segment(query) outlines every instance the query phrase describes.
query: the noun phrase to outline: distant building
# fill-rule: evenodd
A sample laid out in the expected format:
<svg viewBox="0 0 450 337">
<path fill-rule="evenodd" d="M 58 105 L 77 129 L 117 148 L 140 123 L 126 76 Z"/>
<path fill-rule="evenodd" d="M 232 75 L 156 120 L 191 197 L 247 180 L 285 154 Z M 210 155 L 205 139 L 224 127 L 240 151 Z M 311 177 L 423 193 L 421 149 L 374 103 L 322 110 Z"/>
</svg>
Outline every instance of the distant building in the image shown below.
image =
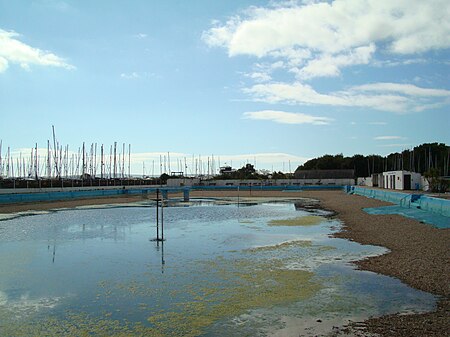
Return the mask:
<svg viewBox="0 0 450 337">
<path fill-rule="evenodd" d="M 421 174 L 419 173 L 407 171 L 391 171 L 387 172 L 383 172 L 382 186 L 379 186 L 387 189 L 404 190 L 418 190 L 422 188 L 422 181 Z"/>
<path fill-rule="evenodd" d="M 359 186 L 378 187 L 382 187 L 383 181 L 383 174 L 381 173 L 377 173 L 373 174 L 369 177 L 358 177 L 357 180 L 357 185 Z"/>
<path fill-rule="evenodd" d="M 219 168 L 219 173 L 222 174 L 230 174 L 236 171 L 235 169 L 234 169 L 230 166 L 224 166 Z"/>
</svg>

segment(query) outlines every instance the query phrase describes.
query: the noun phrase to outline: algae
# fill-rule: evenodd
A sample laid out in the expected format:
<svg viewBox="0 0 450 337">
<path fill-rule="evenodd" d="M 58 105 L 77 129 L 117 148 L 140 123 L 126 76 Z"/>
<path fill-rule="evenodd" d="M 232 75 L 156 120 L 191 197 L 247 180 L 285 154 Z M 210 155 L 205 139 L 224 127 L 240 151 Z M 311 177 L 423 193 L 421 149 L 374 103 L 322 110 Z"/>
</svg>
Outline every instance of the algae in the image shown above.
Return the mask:
<svg viewBox="0 0 450 337">
<path fill-rule="evenodd" d="M 177 306 L 180 311 L 172 311 L 150 316 L 148 320 L 156 330 L 161 331 L 166 335 L 177 336 L 196 336 L 213 324 L 221 320 L 237 317 L 249 311 L 262 308 L 271 308 L 275 306 L 291 303 L 306 299 L 317 293 L 323 287 L 313 279 L 314 273 L 306 271 L 282 269 L 283 264 L 281 260 L 254 261 L 253 259 L 240 259 L 236 260 L 220 258 L 203 264 L 204 269 L 219 276 L 222 281 L 228 284 L 219 283 L 198 289 L 189 288 L 191 292 L 198 291 L 193 301 L 181 302 Z"/>
<path fill-rule="evenodd" d="M 198 284 L 187 284 L 182 291 L 190 294 L 190 299 L 185 301 L 178 301 L 168 310 L 155 311 L 154 305 L 142 302 L 137 303 L 138 309 L 150 313 L 147 320 L 148 326 L 138 323 L 115 320 L 111 312 L 105 312 L 102 316 L 94 317 L 84 313 L 69 313 L 64 318 L 50 317 L 44 319 L 26 322 L 14 322 L 10 320 L 1 320 L 6 323 L 4 331 L 6 335 L 25 336 L 59 335 L 68 336 L 197 336 L 205 332 L 208 327 L 221 320 L 233 318 L 255 309 L 272 307 L 302 300 L 313 296 L 322 286 L 313 280 L 314 274 L 306 271 L 282 269 L 283 264 L 281 260 L 271 260 L 255 261 L 251 259 L 240 259 L 236 260 L 220 257 L 207 263 L 199 263 L 201 271 L 218 276 L 217 282 Z M 137 294 L 131 289 L 139 289 L 145 292 L 144 285 L 136 286 L 136 282 L 132 281 L 132 286 L 119 288 L 133 295 Z M 100 282 L 98 287 L 109 290 L 105 282 Z"/>
<path fill-rule="evenodd" d="M 310 216 L 305 216 L 287 219 L 283 219 L 273 220 L 269 221 L 268 225 L 271 226 L 310 226 L 317 225 L 324 221 L 325 220 L 322 216 L 318 216 L 308 215 Z"/>
<path fill-rule="evenodd" d="M 281 243 L 275 245 L 261 246 L 245 249 L 244 252 L 263 252 L 276 251 L 283 250 L 296 247 L 303 247 L 303 248 L 312 246 L 312 242 L 309 240 L 292 240 L 294 241 L 289 241 Z"/>
</svg>

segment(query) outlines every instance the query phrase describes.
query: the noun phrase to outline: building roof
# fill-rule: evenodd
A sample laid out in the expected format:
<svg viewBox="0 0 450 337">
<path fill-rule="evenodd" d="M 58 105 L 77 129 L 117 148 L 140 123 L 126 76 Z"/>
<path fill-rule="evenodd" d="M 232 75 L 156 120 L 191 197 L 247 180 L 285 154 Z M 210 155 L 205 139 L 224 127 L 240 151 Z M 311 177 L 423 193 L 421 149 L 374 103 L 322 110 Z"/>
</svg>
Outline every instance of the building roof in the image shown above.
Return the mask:
<svg viewBox="0 0 450 337">
<path fill-rule="evenodd" d="M 352 169 L 329 170 L 301 170 L 297 169 L 294 174 L 295 179 L 352 179 L 355 177 L 354 170 Z"/>
</svg>

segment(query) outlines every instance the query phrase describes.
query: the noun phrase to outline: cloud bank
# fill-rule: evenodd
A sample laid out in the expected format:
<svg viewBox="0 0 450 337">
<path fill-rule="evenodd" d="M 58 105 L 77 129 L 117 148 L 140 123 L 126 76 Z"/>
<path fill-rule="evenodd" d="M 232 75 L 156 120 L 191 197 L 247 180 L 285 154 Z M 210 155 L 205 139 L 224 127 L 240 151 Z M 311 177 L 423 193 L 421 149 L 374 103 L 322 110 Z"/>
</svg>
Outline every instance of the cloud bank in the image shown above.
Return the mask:
<svg viewBox="0 0 450 337">
<path fill-rule="evenodd" d="M 30 46 L 22 42 L 17 39 L 20 35 L 14 32 L 10 32 L 0 29 L 0 73 L 6 71 L 11 63 L 20 65 L 24 69 L 28 70 L 31 65 L 47 66 L 58 67 L 70 70 L 76 68 L 69 64 L 62 58 L 50 52 L 41 50 Z"/>
<path fill-rule="evenodd" d="M 202 39 L 209 46 L 225 49 L 230 57 L 246 55 L 257 59 L 252 71 L 245 75 L 255 82 L 243 89 L 254 101 L 295 105 L 324 105 L 338 107 L 357 107 L 399 113 L 418 112 L 441 107 L 450 103 L 450 90 L 425 88 L 403 83 L 369 83 L 361 85 L 347 85 L 341 90 L 330 92 L 318 92 L 310 83 L 316 78 L 343 76 L 342 69 L 358 66 L 389 67 L 426 62 L 421 53 L 450 49 L 450 26 L 448 18 L 450 14 L 450 2 L 443 0 L 426 1 L 392 0 L 372 0 L 296 1 L 279 2 L 267 7 L 250 7 L 223 22 L 214 21 L 211 28 L 203 32 Z M 377 55 L 395 60 L 380 61 L 376 59 Z M 277 80 L 273 74 L 278 71 L 284 77 Z M 286 75 L 290 75 L 294 79 L 286 82 Z"/>
<path fill-rule="evenodd" d="M 309 3 L 293 2 L 289 5 L 265 8 L 252 7 L 240 15 L 236 15 L 224 23 L 216 22 L 212 28 L 203 33 L 203 40 L 210 46 L 225 48 L 230 56 L 243 55 L 255 56 L 259 58 L 268 56 L 285 58 L 292 65 L 294 61 L 306 64 L 303 71 L 299 71 L 299 77 L 307 77 L 336 75 L 341 67 L 369 62 L 376 48 L 381 48 L 390 53 L 402 55 L 419 53 L 450 47 L 450 26 L 447 21 L 450 10 L 450 2 L 443 0 L 428 1 L 384 0 L 337 0 L 332 2 L 313 2 Z M 331 67 L 324 70 L 320 64 L 325 64 Z"/>
</svg>

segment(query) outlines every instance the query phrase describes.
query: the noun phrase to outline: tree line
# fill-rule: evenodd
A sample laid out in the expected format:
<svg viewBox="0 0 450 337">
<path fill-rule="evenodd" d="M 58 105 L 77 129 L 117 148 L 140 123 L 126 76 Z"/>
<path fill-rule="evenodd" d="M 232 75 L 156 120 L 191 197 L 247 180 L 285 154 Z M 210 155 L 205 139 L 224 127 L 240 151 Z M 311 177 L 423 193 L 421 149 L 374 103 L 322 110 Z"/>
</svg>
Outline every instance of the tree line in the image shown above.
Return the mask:
<svg viewBox="0 0 450 337">
<path fill-rule="evenodd" d="M 355 177 L 366 177 L 372 174 L 388 171 L 403 170 L 425 174 L 431 171 L 435 172 L 441 176 L 448 176 L 450 163 L 450 147 L 442 143 L 425 143 L 411 149 L 407 149 L 400 152 L 392 153 L 386 156 L 374 155 L 370 155 L 366 156 L 358 154 L 348 157 L 344 157 L 343 154 L 331 155 L 328 154 L 317 158 L 312 159 L 299 166 L 297 170 L 312 170 L 335 169 L 355 169 Z"/>
</svg>

